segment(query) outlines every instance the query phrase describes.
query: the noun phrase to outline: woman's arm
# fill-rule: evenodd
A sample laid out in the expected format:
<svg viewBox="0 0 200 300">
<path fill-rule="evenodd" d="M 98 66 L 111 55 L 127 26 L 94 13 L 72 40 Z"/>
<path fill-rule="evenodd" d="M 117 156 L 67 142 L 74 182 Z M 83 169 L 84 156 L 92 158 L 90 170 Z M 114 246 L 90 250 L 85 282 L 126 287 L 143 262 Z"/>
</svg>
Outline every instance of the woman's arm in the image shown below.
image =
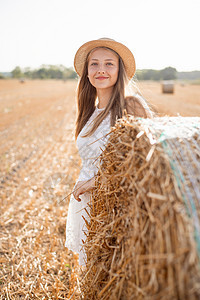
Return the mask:
<svg viewBox="0 0 200 300">
<path fill-rule="evenodd" d="M 125 106 L 127 113 L 136 117 L 146 118 L 150 118 L 152 117 L 152 113 L 145 101 L 144 99 L 145 105 L 145 106 L 142 104 L 140 98 L 136 96 L 129 96 L 125 98 Z"/>
<path fill-rule="evenodd" d="M 93 189 L 94 189 L 95 185 L 95 176 L 93 177 L 89 180 L 83 181 L 78 181 L 73 192 L 73 195 L 76 200 L 80 202 L 82 200 L 79 197 L 80 195 L 90 191 Z"/>
</svg>

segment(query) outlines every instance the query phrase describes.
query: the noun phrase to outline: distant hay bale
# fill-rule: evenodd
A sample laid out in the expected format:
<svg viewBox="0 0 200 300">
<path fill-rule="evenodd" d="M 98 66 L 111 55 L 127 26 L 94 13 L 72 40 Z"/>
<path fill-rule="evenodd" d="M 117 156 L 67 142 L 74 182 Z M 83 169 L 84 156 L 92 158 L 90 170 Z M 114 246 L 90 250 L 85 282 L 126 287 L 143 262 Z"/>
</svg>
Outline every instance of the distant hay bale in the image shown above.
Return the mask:
<svg viewBox="0 0 200 300">
<path fill-rule="evenodd" d="M 25 83 L 25 79 L 23 78 L 21 78 L 19 79 L 20 83 Z"/>
<path fill-rule="evenodd" d="M 162 93 L 174 93 L 174 82 L 172 81 L 163 81 L 162 84 Z"/>
<path fill-rule="evenodd" d="M 200 299 L 200 271 L 199 267 L 200 241 L 200 209 L 199 205 L 200 195 L 200 136 L 200 118 L 167 117 L 151 119 L 135 119 L 128 117 L 118 121 L 110 136 L 109 142 L 101 157 L 101 163 L 97 183 L 92 199 L 87 210 L 91 219 L 87 225 L 88 233 L 84 246 L 87 256 L 86 271 L 82 286 L 85 299 L 115 300 L 120 299 L 141 299 L 164 300 L 179 299 L 184 300 Z"/>
</svg>

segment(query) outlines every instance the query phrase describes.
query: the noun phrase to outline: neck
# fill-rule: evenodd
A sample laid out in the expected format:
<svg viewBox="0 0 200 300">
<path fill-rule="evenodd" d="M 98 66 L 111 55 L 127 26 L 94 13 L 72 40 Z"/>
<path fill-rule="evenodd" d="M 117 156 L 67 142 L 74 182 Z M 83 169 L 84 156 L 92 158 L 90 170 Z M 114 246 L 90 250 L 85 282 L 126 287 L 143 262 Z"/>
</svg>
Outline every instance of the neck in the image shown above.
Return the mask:
<svg viewBox="0 0 200 300">
<path fill-rule="evenodd" d="M 106 89 L 97 89 L 97 94 L 99 105 L 98 103 L 98 108 L 105 108 L 107 105 L 111 97 L 113 89 L 113 87 Z"/>
</svg>

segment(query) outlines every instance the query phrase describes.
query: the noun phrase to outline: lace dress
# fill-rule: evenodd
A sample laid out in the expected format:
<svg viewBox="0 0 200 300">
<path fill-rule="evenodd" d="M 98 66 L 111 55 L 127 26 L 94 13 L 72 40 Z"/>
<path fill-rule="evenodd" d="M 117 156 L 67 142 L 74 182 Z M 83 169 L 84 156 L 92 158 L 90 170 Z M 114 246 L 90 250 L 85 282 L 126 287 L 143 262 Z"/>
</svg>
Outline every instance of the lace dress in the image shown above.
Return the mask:
<svg viewBox="0 0 200 300">
<path fill-rule="evenodd" d="M 110 130 L 110 112 L 91 136 L 87 137 L 81 137 L 81 135 L 86 133 L 91 124 L 94 119 L 104 108 L 100 109 L 96 106 L 95 110 L 88 121 L 79 134 L 77 138 L 77 145 L 78 149 L 82 162 L 82 167 L 77 181 L 83 181 L 88 180 L 95 176 L 98 171 L 98 158 L 104 148 L 109 136 L 107 135 Z M 78 202 L 71 193 L 71 196 L 68 211 L 67 221 L 66 226 L 66 239 L 65 246 L 70 250 L 79 254 L 79 264 L 84 266 L 86 262 L 86 257 L 84 249 L 82 240 L 85 241 L 86 237 L 85 233 L 87 230 L 84 220 L 82 216 L 84 216 L 86 220 L 90 220 L 85 208 L 90 209 L 86 204 L 90 201 L 91 193 L 87 192 L 79 196 L 82 201 Z"/>
</svg>

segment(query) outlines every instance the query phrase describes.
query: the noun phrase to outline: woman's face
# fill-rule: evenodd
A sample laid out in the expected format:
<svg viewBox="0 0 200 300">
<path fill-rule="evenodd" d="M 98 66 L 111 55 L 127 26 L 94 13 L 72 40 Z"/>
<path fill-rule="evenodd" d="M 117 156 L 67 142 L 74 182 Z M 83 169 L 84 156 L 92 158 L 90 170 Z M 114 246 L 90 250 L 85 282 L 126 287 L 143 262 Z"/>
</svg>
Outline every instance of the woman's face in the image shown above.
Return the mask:
<svg viewBox="0 0 200 300">
<path fill-rule="evenodd" d="M 95 49 L 89 56 L 88 65 L 88 77 L 91 84 L 97 89 L 105 89 L 113 87 L 117 81 L 119 69 L 119 60 L 118 55 L 108 49 L 100 48 L 99 49 Z"/>
</svg>

